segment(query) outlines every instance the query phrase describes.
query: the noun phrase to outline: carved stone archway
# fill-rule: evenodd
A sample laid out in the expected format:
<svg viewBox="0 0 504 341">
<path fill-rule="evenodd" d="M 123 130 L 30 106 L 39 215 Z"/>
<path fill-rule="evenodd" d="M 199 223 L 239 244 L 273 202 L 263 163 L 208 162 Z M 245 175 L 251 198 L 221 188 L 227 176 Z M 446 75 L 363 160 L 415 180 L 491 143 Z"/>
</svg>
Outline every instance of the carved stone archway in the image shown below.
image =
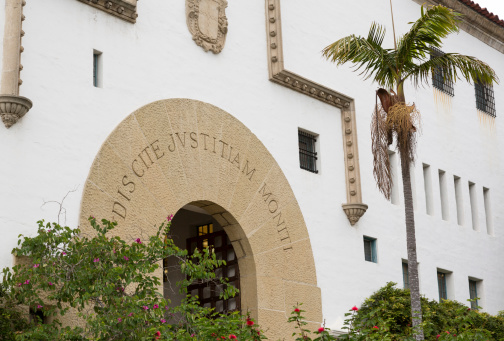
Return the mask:
<svg viewBox="0 0 504 341">
<path fill-rule="evenodd" d="M 242 311 L 249 310 L 263 328 L 268 330 L 269 339 L 291 339 L 292 327 L 286 323 L 294 304 L 303 301 L 306 319 L 312 322 L 315 329 L 322 321 L 321 292 L 317 286 L 314 260 L 307 229 L 296 199 L 288 182 L 276 161 L 252 132 L 233 116 L 210 104 L 188 99 L 168 99 L 149 104 L 137 110 L 120 123 L 104 143 L 94 161 L 84 188 L 80 218 L 82 230 L 88 226 L 87 218 L 92 215 L 118 221 L 117 233 L 126 238 L 151 231 L 169 215 L 189 203 L 201 205 L 221 223 L 236 247 L 240 263 L 242 299 Z"/>
</svg>

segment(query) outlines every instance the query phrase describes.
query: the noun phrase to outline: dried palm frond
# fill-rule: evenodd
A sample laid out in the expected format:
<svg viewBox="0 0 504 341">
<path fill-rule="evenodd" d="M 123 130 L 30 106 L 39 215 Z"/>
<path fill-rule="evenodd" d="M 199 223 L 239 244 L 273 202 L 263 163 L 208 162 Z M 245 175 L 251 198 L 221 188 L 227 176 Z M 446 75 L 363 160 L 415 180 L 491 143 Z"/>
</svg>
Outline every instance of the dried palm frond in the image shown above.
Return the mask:
<svg viewBox="0 0 504 341">
<path fill-rule="evenodd" d="M 389 110 L 386 120 L 388 128 L 392 130 L 397 139 L 397 148 L 402 158 L 407 157 L 407 159 L 402 161 L 410 162 L 414 161 L 416 146 L 416 134 L 419 129 L 420 123 L 420 112 L 416 109 L 415 105 L 408 105 L 404 103 L 395 103 Z"/>
<path fill-rule="evenodd" d="M 388 142 L 389 128 L 387 124 L 387 114 L 381 105 L 376 104 L 375 109 L 372 116 L 371 125 L 372 155 L 373 153 L 373 174 L 380 192 L 389 200 L 390 200 L 392 185 L 392 176 L 388 148 L 389 143 Z"/>
</svg>

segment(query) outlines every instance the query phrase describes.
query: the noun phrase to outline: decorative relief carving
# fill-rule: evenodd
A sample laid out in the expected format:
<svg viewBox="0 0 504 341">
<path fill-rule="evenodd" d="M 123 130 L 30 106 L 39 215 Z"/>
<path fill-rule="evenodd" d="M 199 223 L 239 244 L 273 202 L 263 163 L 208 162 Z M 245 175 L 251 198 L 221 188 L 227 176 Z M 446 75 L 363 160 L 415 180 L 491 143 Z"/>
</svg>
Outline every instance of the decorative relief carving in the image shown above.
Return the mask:
<svg viewBox="0 0 504 341">
<path fill-rule="evenodd" d="M 13 125 L 22 117 L 27 113 L 32 106 L 32 102 L 27 98 L 19 96 L 0 95 L 0 114 L 2 121 L 7 128 L 9 128 Z"/>
<path fill-rule="evenodd" d="M 137 5 L 137 0 L 77 0 L 91 6 L 97 8 L 110 14 L 132 23 L 135 23 L 138 16 L 136 9 Z"/>
<path fill-rule="evenodd" d="M 188 27 L 193 39 L 197 45 L 202 47 L 206 52 L 210 50 L 215 54 L 219 53 L 223 50 L 228 29 L 228 22 L 225 14 L 225 10 L 228 4 L 226 0 L 186 0 L 186 18 Z"/>
<path fill-rule="evenodd" d="M 367 205 L 363 204 L 343 204 L 342 206 L 344 211 L 352 226 L 359 221 L 360 217 L 362 217 L 366 211 L 368 207 Z"/>
<path fill-rule="evenodd" d="M 281 85 L 341 109 L 342 125 L 343 147 L 345 158 L 345 169 L 347 196 L 348 203 L 342 206 L 351 224 L 354 225 L 365 212 L 368 207 L 362 201 L 357 139 L 357 127 L 355 123 L 355 113 L 353 99 L 331 89 L 309 80 L 288 70 L 284 69 L 284 64 L 282 44 L 281 16 L 280 9 L 280 0 L 266 0 L 266 29 L 267 35 L 269 63 L 268 64 L 270 80 Z"/>
</svg>

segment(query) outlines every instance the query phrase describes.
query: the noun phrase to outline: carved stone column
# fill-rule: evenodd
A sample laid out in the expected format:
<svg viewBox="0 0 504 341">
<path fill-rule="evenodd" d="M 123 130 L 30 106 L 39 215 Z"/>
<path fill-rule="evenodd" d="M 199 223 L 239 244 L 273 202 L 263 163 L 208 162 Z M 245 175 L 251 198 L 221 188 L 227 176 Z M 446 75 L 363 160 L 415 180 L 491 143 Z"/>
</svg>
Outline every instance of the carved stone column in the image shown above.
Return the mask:
<svg viewBox="0 0 504 341">
<path fill-rule="evenodd" d="M 341 110 L 343 143 L 345 162 L 345 168 L 347 195 L 347 203 L 342 205 L 343 209 L 352 225 L 354 225 L 366 211 L 368 206 L 362 202 L 361 179 L 359 161 L 356 118 L 354 101 L 351 101 L 349 106 L 345 107 Z"/>
<path fill-rule="evenodd" d="M 22 13 L 23 7 L 26 3 L 24 0 L 6 0 L 5 11 L 5 27 L 3 45 L 3 60 L 0 93 L 0 115 L 5 126 L 9 128 L 25 115 L 32 106 L 32 102 L 27 98 L 19 96 L 19 87 L 22 83 L 20 76 L 20 72 L 23 68 L 20 62 L 21 54 L 24 50 L 21 44 L 21 39 L 24 34 L 21 28 L 22 22 L 25 18 Z"/>
</svg>

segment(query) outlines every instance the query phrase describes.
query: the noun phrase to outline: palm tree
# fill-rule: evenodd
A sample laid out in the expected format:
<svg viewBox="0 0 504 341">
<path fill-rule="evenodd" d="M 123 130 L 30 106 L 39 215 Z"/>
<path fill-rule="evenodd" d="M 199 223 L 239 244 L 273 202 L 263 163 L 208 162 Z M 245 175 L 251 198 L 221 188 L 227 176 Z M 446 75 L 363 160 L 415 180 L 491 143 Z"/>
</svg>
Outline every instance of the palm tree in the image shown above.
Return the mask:
<svg viewBox="0 0 504 341">
<path fill-rule="evenodd" d="M 417 128 L 419 123 L 419 114 L 414 104 L 408 105 L 405 98 L 404 82 L 409 79 L 416 89 L 419 85 L 428 85 L 433 74 L 442 75 L 444 81 L 454 82 L 459 78 L 488 85 L 499 81 L 494 70 L 485 63 L 473 57 L 452 53 L 430 56 L 433 48 L 441 49 L 442 39 L 458 30 L 461 14 L 440 5 L 421 9 L 421 17 L 414 23 L 406 34 L 399 38 L 394 49 L 387 49 L 382 46 L 385 35 L 385 28 L 377 23 L 372 24 L 367 38 L 351 35 L 341 39 L 326 47 L 322 52 L 325 58 L 339 65 L 351 62 L 366 80 L 370 78 L 380 86 L 376 93 L 377 98 L 371 126 L 372 148 L 374 163 L 373 173 L 379 189 L 387 199 L 390 199 L 392 183 L 390 164 L 388 154 L 388 147 L 395 141 L 395 146 L 400 156 L 404 196 L 409 278 L 413 332 L 416 340 L 424 340 L 423 335 L 416 248 L 415 227 L 410 175 L 410 166 L 415 156 Z"/>
</svg>

